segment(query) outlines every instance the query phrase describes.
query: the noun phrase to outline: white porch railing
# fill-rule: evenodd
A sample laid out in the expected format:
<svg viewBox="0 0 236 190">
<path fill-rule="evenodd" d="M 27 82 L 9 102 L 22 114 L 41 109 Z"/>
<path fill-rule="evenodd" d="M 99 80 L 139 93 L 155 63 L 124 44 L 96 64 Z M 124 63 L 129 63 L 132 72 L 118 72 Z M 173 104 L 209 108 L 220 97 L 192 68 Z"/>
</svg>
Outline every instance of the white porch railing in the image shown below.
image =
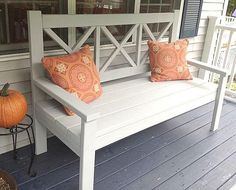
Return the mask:
<svg viewBox="0 0 236 190">
<path fill-rule="evenodd" d="M 236 18 L 227 16 L 221 18 L 221 24 L 223 22 L 228 25 L 232 25 L 236 24 Z"/>
<path fill-rule="evenodd" d="M 236 59 L 236 18 L 230 17 L 223 17 L 219 18 L 211 16 L 209 19 L 208 29 L 207 31 L 205 43 L 203 51 L 202 61 L 203 61 L 228 70 L 230 74 L 227 86 L 225 99 L 232 101 L 236 103 Z M 213 82 L 217 82 L 218 76 L 211 73 L 207 73 L 200 70 L 199 76 Z"/>
</svg>

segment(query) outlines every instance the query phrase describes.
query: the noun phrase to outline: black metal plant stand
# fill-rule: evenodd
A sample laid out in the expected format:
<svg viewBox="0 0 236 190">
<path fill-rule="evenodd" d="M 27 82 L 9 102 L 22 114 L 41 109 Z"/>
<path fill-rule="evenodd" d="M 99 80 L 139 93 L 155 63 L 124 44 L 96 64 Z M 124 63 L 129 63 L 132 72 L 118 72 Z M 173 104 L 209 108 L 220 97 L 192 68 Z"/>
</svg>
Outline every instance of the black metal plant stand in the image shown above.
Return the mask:
<svg viewBox="0 0 236 190">
<path fill-rule="evenodd" d="M 31 156 L 30 163 L 28 169 L 28 175 L 32 177 L 35 177 L 37 172 L 31 171 L 33 164 L 35 156 L 35 138 L 32 123 L 33 125 L 33 120 L 31 116 L 27 114 L 26 115 L 26 121 L 23 123 L 19 123 L 15 126 L 11 128 L 7 129 L 9 130 L 9 133 L 6 133 L 0 134 L 0 136 L 6 136 L 10 135 L 12 136 L 13 146 L 13 157 L 16 161 L 17 157 L 17 138 L 18 134 L 23 132 L 26 131 L 27 133 L 28 138 L 30 143 Z M 32 136 L 32 140 L 31 138 L 29 129 L 31 129 Z"/>
</svg>

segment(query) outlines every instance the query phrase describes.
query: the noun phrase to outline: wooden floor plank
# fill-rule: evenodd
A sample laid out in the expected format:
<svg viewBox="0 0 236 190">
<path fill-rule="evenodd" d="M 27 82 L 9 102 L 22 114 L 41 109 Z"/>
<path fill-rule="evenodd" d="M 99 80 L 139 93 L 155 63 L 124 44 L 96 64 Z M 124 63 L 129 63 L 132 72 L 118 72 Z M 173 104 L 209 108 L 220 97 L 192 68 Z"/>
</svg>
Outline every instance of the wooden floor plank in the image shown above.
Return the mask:
<svg viewBox="0 0 236 190">
<path fill-rule="evenodd" d="M 49 173 L 57 169 L 66 165 L 71 162 L 73 162 L 76 160 L 78 160 L 78 156 L 76 155 L 66 147 L 63 144 L 61 147 L 61 141 L 60 143 L 56 149 L 45 154 L 38 156 L 36 160 L 35 161 L 34 168 L 37 172 L 37 176 L 36 178 L 32 178 L 28 176 L 27 171 L 28 168 L 27 167 L 23 169 L 16 172 L 12 173 L 15 177 L 19 185 L 29 182 L 30 182 L 36 179 L 40 176 L 45 176 Z"/>
<path fill-rule="evenodd" d="M 236 153 L 235 153 L 231 156 L 230 156 L 224 160 L 218 165 L 203 176 L 193 184 L 189 187 L 186 189 L 191 190 L 215 190 L 218 188 L 231 178 L 236 172 Z"/>
<path fill-rule="evenodd" d="M 147 143 L 141 145 L 132 149 L 127 152 L 120 155 L 105 163 L 105 165 L 99 166 L 97 166 L 95 173 L 97 177 L 95 179 L 95 183 L 96 183 L 100 181 L 109 176 L 113 175 L 119 171 L 120 171 L 130 165 L 159 150 L 165 147 L 169 144 L 173 143 L 187 135 L 211 122 L 210 121 L 212 120 L 210 120 L 212 113 L 209 113 L 201 117 L 191 121 L 160 136 L 152 139 Z"/>
<path fill-rule="evenodd" d="M 17 160 L 14 160 L 13 157 L 13 153 L 11 152 L 3 154 L 3 157 L 4 155 L 6 159 L 0 161 L 0 168 L 5 170 L 9 172 L 10 173 L 14 173 L 20 170 L 27 168 L 29 164 L 30 160 L 30 147 L 28 146 L 21 148 L 17 151 Z M 51 154 L 53 154 L 54 150 L 55 152 L 61 143 L 62 145 L 61 141 L 60 143 L 57 142 L 59 141 L 54 138 L 50 138 L 48 144 L 48 153 L 49 155 L 45 154 L 38 156 L 37 163 L 46 161 L 42 158 L 47 157 Z M 1 154 L 0 158 L 2 156 Z"/>
<path fill-rule="evenodd" d="M 211 139 L 219 135 L 214 134 L 214 137 L 208 137 L 213 135 L 213 133 L 209 132 L 209 126 L 205 127 L 200 129 L 192 133 L 160 150 L 154 153 L 124 169 L 100 182 L 96 186 L 98 190 L 106 189 L 118 189 L 125 186 L 129 183 L 135 180 L 139 181 L 135 187 L 130 189 L 135 189 L 139 187 L 142 189 L 146 184 L 148 186 L 152 184 L 148 181 L 153 177 L 148 175 L 148 173 L 155 168 L 168 161 L 168 159 L 170 163 L 171 158 L 181 153 L 186 150 L 190 150 L 190 147 L 198 143 L 204 139 L 206 140 L 207 137 Z M 234 114 L 230 115 L 230 113 L 221 119 L 221 126 L 225 125 Z M 221 139 L 228 138 L 222 131 Z M 165 172 L 170 168 L 166 169 L 164 164 L 162 167 L 163 172 Z M 157 168 L 155 173 L 154 171 L 154 176 L 158 175 L 159 171 Z M 200 155 L 194 152 L 193 151 L 192 155 L 197 157 Z M 190 156 L 189 158 L 187 154 L 186 158 L 188 158 L 185 162 L 190 161 Z M 214 140 L 210 146 L 214 149 Z M 227 135 L 231 135 L 228 128 Z M 142 176 L 145 178 L 142 180 L 138 180 Z M 204 151 L 200 147 L 200 151 Z M 164 180 L 163 175 L 161 180 Z M 158 180 L 154 179 L 155 183 Z M 221 130 L 226 130 L 225 128 Z M 203 148 L 208 148 L 207 146 Z M 181 157 L 180 161 L 183 159 Z M 144 186 L 140 184 L 145 184 Z M 175 168 L 178 169 L 180 170 L 180 168 Z"/>
<path fill-rule="evenodd" d="M 165 181 L 165 182 L 155 188 L 154 190 L 166 190 L 171 189 L 174 183 L 175 189 L 176 190 L 180 190 L 185 189 L 193 183 L 202 176 L 218 165 L 223 161 L 233 155 L 236 151 L 236 136 L 234 136 L 226 141 L 197 160 L 193 163 L 192 163 L 184 169 Z"/>
<path fill-rule="evenodd" d="M 235 190 L 236 188 L 236 172 L 232 177 L 223 184 L 218 188 L 216 189 L 219 190 Z"/>
</svg>

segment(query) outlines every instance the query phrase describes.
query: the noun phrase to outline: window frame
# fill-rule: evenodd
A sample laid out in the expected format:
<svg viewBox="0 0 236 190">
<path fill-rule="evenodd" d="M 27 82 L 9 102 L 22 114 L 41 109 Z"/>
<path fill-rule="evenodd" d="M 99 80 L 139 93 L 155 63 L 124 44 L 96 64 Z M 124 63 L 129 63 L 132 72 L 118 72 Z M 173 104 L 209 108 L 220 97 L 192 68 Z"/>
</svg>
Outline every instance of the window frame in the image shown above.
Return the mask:
<svg viewBox="0 0 236 190">
<path fill-rule="evenodd" d="M 10 60 L 25 59 L 27 56 L 29 59 L 29 52 L 19 52 L 21 53 L 16 53 L 6 54 L 0 55 L 0 61 L 6 61 Z M 68 28 L 68 44 L 70 45 L 74 45 L 76 42 L 76 29 L 74 28 Z M 76 0 L 68 0 L 67 3 L 68 9 L 67 13 L 70 14 L 76 14 Z M 132 13 L 136 14 L 140 13 L 140 10 L 141 0 L 134 0 L 134 12 Z M 48 49 L 47 54 L 53 55 L 54 54 L 61 54 L 65 51 L 58 49 L 54 50 L 49 50 Z M 180 15 L 182 15 L 184 5 L 184 1 L 186 0 L 180 0 L 180 6 L 179 11 L 180 9 Z M 114 48 L 114 45 L 110 44 L 106 44 L 108 45 L 104 45 L 105 49 Z M 136 34 L 133 34 L 131 43 L 135 43 L 136 39 Z M 6 32 L 8 32 L 9 28 L 9 24 L 7 21 L 6 25 L 7 29 Z M 0 0 L 0 3 L 4 3 L 6 4 L 9 3 L 4 0 Z M 174 6 L 175 6 L 176 1 L 173 2 Z M 6 45 L 6 46 L 9 44 L 2 44 L 3 46 Z M 12 2 L 18 2 L 13 0 Z M 182 20 L 182 17 L 178 18 Z M 161 2 L 163 1 L 161 0 L 160 0 Z M 8 19 L 7 17 L 6 20 Z M 1 43 L 0 46 L 1 48 Z"/>
</svg>

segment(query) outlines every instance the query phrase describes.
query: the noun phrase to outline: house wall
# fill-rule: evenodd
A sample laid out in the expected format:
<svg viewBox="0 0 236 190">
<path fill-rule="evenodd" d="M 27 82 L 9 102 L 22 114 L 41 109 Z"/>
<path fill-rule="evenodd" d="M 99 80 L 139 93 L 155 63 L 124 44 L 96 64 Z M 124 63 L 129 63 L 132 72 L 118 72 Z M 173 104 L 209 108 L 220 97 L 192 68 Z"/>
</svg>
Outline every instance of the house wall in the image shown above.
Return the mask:
<svg viewBox="0 0 236 190">
<path fill-rule="evenodd" d="M 13 57 L 11 56 L 0 56 L 0 89 L 4 83 L 8 82 L 11 84 L 11 88 L 21 91 L 25 96 L 28 102 L 29 110 L 30 115 L 31 113 L 31 98 L 30 75 L 30 69 L 29 71 L 30 63 L 28 54 L 21 54 Z M 224 6 L 224 0 L 204 0 L 203 9 L 201 17 L 200 26 L 198 36 L 188 40 L 190 41 L 188 57 L 196 59 L 201 60 L 202 51 L 207 27 L 207 16 L 212 15 L 221 16 L 223 12 Z M 0 154 L 8 151 L 12 149 L 12 142 L 10 137 L 0 137 Z M 25 135 L 20 135 L 18 141 L 18 146 L 25 146 L 28 142 Z M 193 75 L 198 75 L 198 70 L 194 68 L 191 68 Z M 5 129 L 0 129 L 0 133 L 4 132 Z"/>
<path fill-rule="evenodd" d="M 200 24 L 198 32 L 198 36 L 197 36 L 188 40 L 190 41 L 188 52 L 188 57 L 191 58 L 199 60 L 201 60 L 202 56 L 202 53 L 204 45 L 205 37 L 207 29 L 208 23 L 207 17 L 210 16 L 221 16 L 225 14 L 225 5 L 226 7 L 228 3 L 228 0 L 203 0 L 204 3 L 203 4 L 201 17 Z M 194 74 L 197 75 L 198 73 L 198 69 L 195 68 L 194 70 Z"/>
</svg>

